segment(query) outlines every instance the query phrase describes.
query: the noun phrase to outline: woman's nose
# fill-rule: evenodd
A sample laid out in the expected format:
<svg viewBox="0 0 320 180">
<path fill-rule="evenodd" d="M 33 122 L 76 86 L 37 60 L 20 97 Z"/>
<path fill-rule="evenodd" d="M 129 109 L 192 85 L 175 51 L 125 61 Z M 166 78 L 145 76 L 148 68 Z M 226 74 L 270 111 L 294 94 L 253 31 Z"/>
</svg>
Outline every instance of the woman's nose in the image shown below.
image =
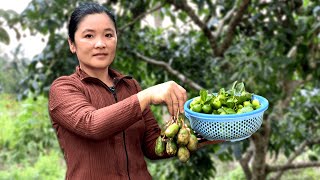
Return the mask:
<svg viewBox="0 0 320 180">
<path fill-rule="evenodd" d="M 104 39 L 98 39 L 96 43 L 95 42 L 95 47 L 98 48 L 102 48 L 106 47 L 106 43 L 102 40 Z"/>
</svg>

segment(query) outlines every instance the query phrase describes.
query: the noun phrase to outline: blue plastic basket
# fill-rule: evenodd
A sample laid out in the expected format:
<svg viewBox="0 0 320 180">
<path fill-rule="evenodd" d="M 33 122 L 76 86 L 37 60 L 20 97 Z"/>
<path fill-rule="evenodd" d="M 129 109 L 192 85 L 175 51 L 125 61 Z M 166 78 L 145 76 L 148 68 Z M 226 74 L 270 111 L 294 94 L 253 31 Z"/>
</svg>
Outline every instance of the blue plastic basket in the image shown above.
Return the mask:
<svg viewBox="0 0 320 180">
<path fill-rule="evenodd" d="M 257 95 L 253 95 L 253 99 L 258 99 L 261 105 L 259 109 L 250 112 L 239 114 L 235 114 L 219 115 L 199 113 L 190 110 L 189 106 L 193 99 L 188 100 L 184 105 L 185 115 L 189 120 L 192 129 L 201 135 L 208 140 L 222 140 L 235 142 L 233 141 L 239 141 L 248 138 L 260 128 L 263 120 L 263 116 L 264 112 L 268 109 L 269 104 L 267 99 L 261 96 Z"/>
</svg>

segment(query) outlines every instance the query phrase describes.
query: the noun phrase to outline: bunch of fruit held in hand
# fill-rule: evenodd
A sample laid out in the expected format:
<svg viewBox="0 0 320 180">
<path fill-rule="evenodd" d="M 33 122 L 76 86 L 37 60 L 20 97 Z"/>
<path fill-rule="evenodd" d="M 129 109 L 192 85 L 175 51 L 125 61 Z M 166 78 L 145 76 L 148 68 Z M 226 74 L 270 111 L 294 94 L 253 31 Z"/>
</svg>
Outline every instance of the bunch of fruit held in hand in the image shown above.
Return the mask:
<svg viewBox="0 0 320 180">
<path fill-rule="evenodd" d="M 226 114 L 237 114 L 249 112 L 254 110 L 260 108 L 260 104 L 259 100 L 252 98 L 253 94 L 246 91 L 245 88 L 244 83 L 239 83 L 238 84 L 236 80 L 233 84 L 232 88 L 226 91 L 224 88 L 221 88 L 218 93 L 209 94 L 207 90 L 203 89 L 199 91 L 200 96 L 194 98 L 190 104 L 190 109 L 195 112 L 209 114 L 223 115 Z"/>
<path fill-rule="evenodd" d="M 171 120 L 167 122 L 164 130 L 162 130 L 161 135 L 157 138 L 155 148 L 155 152 L 158 156 L 162 156 L 166 153 L 170 156 L 177 156 L 180 161 L 182 162 L 186 162 L 189 160 L 190 156 L 190 152 L 196 151 L 198 146 L 198 140 L 192 129 L 186 124 L 183 117 L 179 116 L 175 117 L 175 116 L 171 118 Z"/>
</svg>

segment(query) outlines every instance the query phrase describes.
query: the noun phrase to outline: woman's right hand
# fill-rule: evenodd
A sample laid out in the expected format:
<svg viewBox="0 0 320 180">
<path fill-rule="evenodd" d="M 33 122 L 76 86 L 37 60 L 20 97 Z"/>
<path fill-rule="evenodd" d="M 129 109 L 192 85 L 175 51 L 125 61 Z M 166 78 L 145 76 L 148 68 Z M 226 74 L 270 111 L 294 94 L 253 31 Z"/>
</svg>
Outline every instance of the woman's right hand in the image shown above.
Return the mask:
<svg viewBox="0 0 320 180">
<path fill-rule="evenodd" d="M 157 104 L 166 103 L 168 108 L 169 113 L 173 116 L 175 116 L 178 112 L 178 111 L 183 114 L 184 110 L 183 106 L 187 99 L 187 94 L 185 89 L 181 86 L 173 81 L 169 81 L 164 83 L 153 86 L 141 91 L 137 94 L 140 102 L 141 109 L 142 111 L 150 104 Z"/>
</svg>

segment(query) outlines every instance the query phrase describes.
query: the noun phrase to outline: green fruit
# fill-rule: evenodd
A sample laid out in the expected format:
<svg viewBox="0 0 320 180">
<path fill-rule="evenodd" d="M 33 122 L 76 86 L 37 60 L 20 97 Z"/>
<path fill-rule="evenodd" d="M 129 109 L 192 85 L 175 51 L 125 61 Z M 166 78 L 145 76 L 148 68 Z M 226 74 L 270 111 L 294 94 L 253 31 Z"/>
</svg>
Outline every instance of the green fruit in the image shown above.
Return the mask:
<svg viewBox="0 0 320 180">
<path fill-rule="evenodd" d="M 173 156 L 177 153 L 177 146 L 175 142 L 171 139 L 167 142 L 166 147 L 166 151 L 168 155 Z"/>
<path fill-rule="evenodd" d="M 199 114 L 202 110 L 202 105 L 200 104 L 196 104 L 190 109 L 195 112 L 199 112 Z"/>
<path fill-rule="evenodd" d="M 244 107 L 248 106 L 252 106 L 253 105 L 249 102 L 251 101 L 246 101 L 242 103 L 244 104 L 243 105 Z"/>
<path fill-rule="evenodd" d="M 224 111 L 220 112 L 220 115 L 224 115 L 228 114 Z"/>
<path fill-rule="evenodd" d="M 238 106 L 238 110 L 239 109 L 243 108 L 243 105 L 239 104 Z"/>
<path fill-rule="evenodd" d="M 188 128 L 182 127 L 179 131 L 177 137 L 177 144 L 182 145 L 187 145 L 189 141 L 190 136 L 190 132 L 186 129 Z"/>
<path fill-rule="evenodd" d="M 197 149 L 198 144 L 198 140 L 196 136 L 193 134 L 191 134 L 189 139 L 189 143 L 187 144 L 187 148 L 191 151 L 196 151 Z"/>
<path fill-rule="evenodd" d="M 255 99 L 253 100 L 252 101 L 252 105 L 256 110 L 257 108 L 256 107 L 260 106 L 260 104 L 259 100 Z"/>
<path fill-rule="evenodd" d="M 252 94 L 248 92 L 244 91 L 241 93 L 241 97 L 242 96 L 247 100 L 251 100 L 252 98 Z"/>
<path fill-rule="evenodd" d="M 190 157 L 190 153 L 188 149 L 186 148 L 188 147 L 182 146 L 180 147 L 179 148 L 177 154 L 178 158 L 181 162 L 185 162 L 184 163 L 188 161 Z"/>
<path fill-rule="evenodd" d="M 207 114 L 211 114 L 212 113 L 212 109 L 211 105 L 207 104 L 204 104 L 202 107 L 202 111 Z"/>
<path fill-rule="evenodd" d="M 220 113 L 216 110 L 213 110 L 212 114 L 218 114 Z"/>
<path fill-rule="evenodd" d="M 222 101 L 226 100 L 226 96 L 222 94 L 220 94 L 216 97 L 221 101 Z"/>
<path fill-rule="evenodd" d="M 192 107 L 196 104 L 200 104 L 201 100 L 201 98 L 199 97 L 195 97 L 190 104 L 190 107 Z"/>
<path fill-rule="evenodd" d="M 255 107 L 253 108 L 255 109 L 259 109 L 260 107 L 260 105 L 259 105 Z"/>
<path fill-rule="evenodd" d="M 173 138 L 178 132 L 180 127 L 179 126 L 177 123 L 174 123 L 170 125 L 165 131 L 165 135 L 170 138 Z"/>
<path fill-rule="evenodd" d="M 218 109 L 222 106 L 221 102 L 217 99 L 215 99 L 215 100 L 211 102 L 211 107 L 212 105 L 213 109 Z"/>
<path fill-rule="evenodd" d="M 165 148 L 165 143 L 162 139 L 160 135 L 156 140 L 155 151 L 156 155 L 161 156 L 163 156 Z"/>
</svg>

